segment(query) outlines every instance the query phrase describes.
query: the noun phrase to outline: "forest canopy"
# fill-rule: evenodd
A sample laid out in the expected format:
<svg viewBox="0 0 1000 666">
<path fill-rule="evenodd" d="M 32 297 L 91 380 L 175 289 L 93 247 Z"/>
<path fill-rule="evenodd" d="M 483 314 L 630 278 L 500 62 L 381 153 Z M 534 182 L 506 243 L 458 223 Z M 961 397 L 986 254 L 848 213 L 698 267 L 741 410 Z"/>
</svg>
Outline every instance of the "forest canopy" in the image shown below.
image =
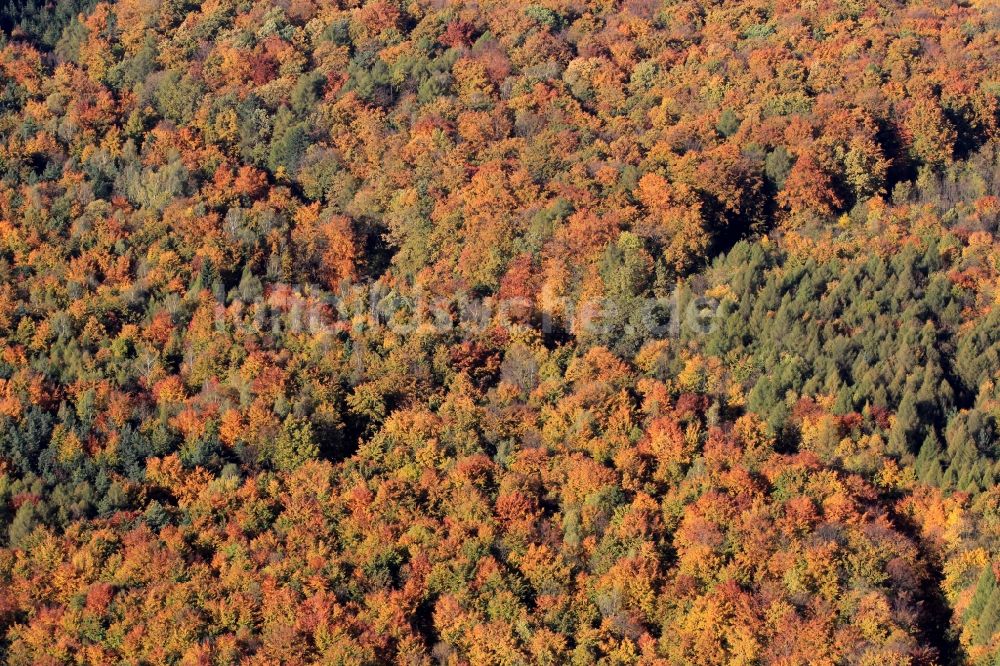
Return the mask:
<svg viewBox="0 0 1000 666">
<path fill-rule="evenodd" d="M 1000 659 L 1000 12 L 993 2 L 854 0 L 542 0 L 140 0 L 45 2 L 0 3 L 0 660 L 12 664 L 117 663 L 993 665 Z"/>
</svg>

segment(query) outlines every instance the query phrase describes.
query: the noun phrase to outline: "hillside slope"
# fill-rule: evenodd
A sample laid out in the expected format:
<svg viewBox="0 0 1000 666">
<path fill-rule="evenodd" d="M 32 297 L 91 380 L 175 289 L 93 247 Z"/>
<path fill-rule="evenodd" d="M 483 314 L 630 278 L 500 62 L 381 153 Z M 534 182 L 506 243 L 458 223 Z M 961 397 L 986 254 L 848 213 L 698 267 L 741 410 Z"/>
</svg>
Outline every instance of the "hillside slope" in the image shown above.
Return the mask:
<svg viewBox="0 0 1000 666">
<path fill-rule="evenodd" d="M 5 663 L 993 664 L 1000 654 L 1000 424 L 1000 135 L 1000 12 L 992 3 L 696 1 L 406 2 L 126 0 L 0 7 L 0 417 L 0 652 Z"/>
</svg>

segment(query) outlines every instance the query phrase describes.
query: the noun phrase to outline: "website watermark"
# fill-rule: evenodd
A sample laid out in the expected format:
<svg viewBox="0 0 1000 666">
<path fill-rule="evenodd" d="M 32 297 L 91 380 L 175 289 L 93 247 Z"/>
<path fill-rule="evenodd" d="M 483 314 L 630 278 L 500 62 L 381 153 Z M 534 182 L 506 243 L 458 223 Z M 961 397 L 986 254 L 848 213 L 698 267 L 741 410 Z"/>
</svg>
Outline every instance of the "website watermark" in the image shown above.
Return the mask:
<svg viewBox="0 0 1000 666">
<path fill-rule="evenodd" d="M 543 303 L 524 297 L 478 296 L 469 291 L 443 296 L 416 288 L 405 292 L 378 282 L 363 284 L 344 284 L 335 293 L 310 285 L 272 284 L 246 300 L 238 294 L 227 303 L 218 301 L 215 310 L 215 326 L 221 331 L 237 326 L 246 332 L 264 335 L 308 334 L 314 336 L 349 334 L 375 329 L 396 335 L 408 335 L 416 332 L 473 337 L 501 328 L 517 326 L 529 327 L 546 336 L 561 332 L 579 338 L 599 338 L 618 335 L 648 339 L 664 339 L 708 334 L 715 328 L 720 304 L 716 298 L 678 289 L 664 296 L 639 296 L 625 300 L 610 298 L 549 298 Z"/>
</svg>

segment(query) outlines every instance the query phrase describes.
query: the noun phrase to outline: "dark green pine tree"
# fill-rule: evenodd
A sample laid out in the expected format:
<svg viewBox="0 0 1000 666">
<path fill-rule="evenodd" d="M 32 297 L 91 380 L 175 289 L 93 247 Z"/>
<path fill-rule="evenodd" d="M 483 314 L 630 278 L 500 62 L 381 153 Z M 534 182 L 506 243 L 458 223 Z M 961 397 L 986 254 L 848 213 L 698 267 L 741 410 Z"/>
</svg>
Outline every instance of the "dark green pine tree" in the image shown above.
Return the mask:
<svg viewBox="0 0 1000 666">
<path fill-rule="evenodd" d="M 843 384 L 837 392 L 835 403 L 833 407 L 834 414 L 841 415 L 848 414 L 854 411 L 854 407 L 852 397 L 852 393 L 846 384 Z"/>
<path fill-rule="evenodd" d="M 920 480 L 929 485 L 943 488 L 944 476 L 941 463 L 937 461 L 933 461 L 928 464 L 924 473 Z"/>
<path fill-rule="evenodd" d="M 968 622 L 978 618 L 996 588 L 996 579 L 991 565 L 987 564 L 983 569 L 977 581 L 976 587 L 969 605 L 966 609 L 964 617 L 965 621 Z"/>
<path fill-rule="evenodd" d="M 919 423 L 915 397 L 908 388 L 904 394 L 899 406 L 894 423 L 890 431 L 888 451 L 892 454 L 901 456 L 909 452 L 909 440 L 918 427 Z"/>
<path fill-rule="evenodd" d="M 980 491 L 979 479 L 981 478 L 981 472 L 979 463 L 964 467 L 961 471 L 958 482 L 958 487 L 960 491 L 976 494 Z"/>
<path fill-rule="evenodd" d="M 938 411 L 937 409 L 939 396 L 938 392 L 942 378 L 942 373 L 940 368 L 935 364 L 928 361 L 924 369 L 920 388 L 916 396 L 916 401 L 921 414 L 929 421 L 935 419 Z"/>
<path fill-rule="evenodd" d="M 940 464 L 942 453 L 942 448 L 939 439 L 934 431 L 930 429 L 921 446 L 917 457 L 914 466 L 915 471 L 919 479 L 925 483 L 929 483 L 927 477 L 929 473 L 936 469 L 940 481 Z"/>
<path fill-rule="evenodd" d="M 957 480 L 957 475 L 953 465 L 949 465 L 946 469 L 942 477 L 939 487 L 944 491 L 951 491 L 955 487 Z"/>
<path fill-rule="evenodd" d="M 984 461 L 984 471 L 982 477 L 981 484 L 984 490 L 988 490 L 996 485 L 996 477 L 994 472 L 992 463 L 988 463 Z"/>
<path fill-rule="evenodd" d="M 974 638 L 974 642 L 981 645 L 988 643 L 1000 625 L 1000 594 L 995 588 L 991 593 L 989 598 L 978 618 L 978 624 Z"/>
</svg>

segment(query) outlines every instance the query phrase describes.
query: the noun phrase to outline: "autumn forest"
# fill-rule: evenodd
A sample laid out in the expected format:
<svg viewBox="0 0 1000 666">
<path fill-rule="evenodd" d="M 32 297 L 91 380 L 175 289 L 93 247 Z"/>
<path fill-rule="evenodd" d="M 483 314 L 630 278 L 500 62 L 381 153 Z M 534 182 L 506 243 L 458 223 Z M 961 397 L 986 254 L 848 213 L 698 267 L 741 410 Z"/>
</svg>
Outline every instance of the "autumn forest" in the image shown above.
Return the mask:
<svg viewBox="0 0 1000 666">
<path fill-rule="evenodd" d="M 0 0 L 0 663 L 17 665 L 118 664 L 949 666 L 1000 666 L 1000 3 L 970 0 Z"/>
</svg>

